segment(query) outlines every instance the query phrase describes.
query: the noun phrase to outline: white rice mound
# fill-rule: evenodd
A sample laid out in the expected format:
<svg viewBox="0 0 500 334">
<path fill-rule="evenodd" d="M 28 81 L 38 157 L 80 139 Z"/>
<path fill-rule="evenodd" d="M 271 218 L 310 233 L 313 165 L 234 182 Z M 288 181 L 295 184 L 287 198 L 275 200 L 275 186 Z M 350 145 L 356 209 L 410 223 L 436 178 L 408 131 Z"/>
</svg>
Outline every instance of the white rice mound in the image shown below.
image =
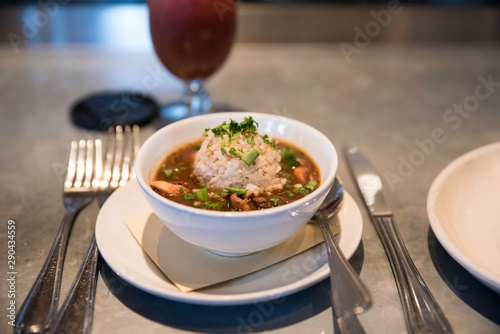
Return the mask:
<svg viewBox="0 0 500 334">
<path fill-rule="evenodd" d="M 206 186 L 210 192 L 222 191 L 227 187 L 240 188 L 247 189 L 246 197 L 253 195 L 268 194 L 272 191 L 282 189 L 286 182 L 286 178 L 280 178 L 276 175 L 281 170 L 280 163 L 281 158 L 279 150 L 272 147 L 264 142 L 260 135 L 254 135 L 255 144 L 248 144 L 246 137 L 242 135 L 237 139 L 232 141 L 229 147 L 224 147 L 227 153 L 223 155 L 221 151 L 222 138 L 215 137 L 212 131 L 208 131 L 208 134 L 196 155 L 194 163 L 193 174 L 201 184 Z M 231 148 L 235 148 L 238 155 L 242 156 L 248 152 L 253 146 L 260 154 L 255 161 L 255 165 L 248 166 L 245 162 L 234 156 L 228 153 Z M 227 144 L 228 141 L 228 135 L 222 136 Z M 238 150 L 243 149 L 243 153 Z M 211 143 L 210 147 L 206 146 Z"/>
</svg>

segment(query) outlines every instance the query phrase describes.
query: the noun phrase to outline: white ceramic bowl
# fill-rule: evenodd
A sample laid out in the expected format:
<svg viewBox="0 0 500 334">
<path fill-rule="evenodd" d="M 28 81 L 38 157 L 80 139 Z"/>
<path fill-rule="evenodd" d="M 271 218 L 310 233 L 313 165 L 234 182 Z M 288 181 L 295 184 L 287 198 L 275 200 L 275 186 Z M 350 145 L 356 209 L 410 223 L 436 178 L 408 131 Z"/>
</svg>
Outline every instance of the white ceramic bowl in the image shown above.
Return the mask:
<svg viewBox="0 0 500 334">
<path fill-rule="evenodd" d="M 191 243 L 223 255 L 236 256 L 247 254 L 275 246 L 290 237 L 308 222 L 323 201 L 333 183 L 338 168 L 338 159 L 336 151 L 329 139 L 313 127 L 289 118 L 268 114 L 244 112 L 232 112 L 211 114 L 189 118 L 164 127 L 152 135 L 142 146 L 137 156 L 135 165 L 137 178 L 143 193 L 153 210 L 168 228 L 179 237 Z M 259 133 L 287 141 L 306 151 L 315 162 L 320 170 L 321 184 L 315 191 L 301 199 L 279 207 L 263 210 L 244 212 L 222 212 L 203 210 L 179 204 L 161 196 L 150 188 L 149 183 L 158 167 L 165 157 L 178 147 L 201 137 L 205 128 L 212 128 L 230 119 L 241 122 L 245 116 L 252 116 L 259 124 Z"/>
</svg>

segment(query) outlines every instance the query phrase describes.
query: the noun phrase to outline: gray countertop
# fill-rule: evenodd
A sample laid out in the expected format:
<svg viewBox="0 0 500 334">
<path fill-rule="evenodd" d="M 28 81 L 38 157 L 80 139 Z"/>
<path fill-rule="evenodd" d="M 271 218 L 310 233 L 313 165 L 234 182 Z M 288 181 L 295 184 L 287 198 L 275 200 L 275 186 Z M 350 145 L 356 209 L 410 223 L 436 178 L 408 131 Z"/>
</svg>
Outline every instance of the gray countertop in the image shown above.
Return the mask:
<svg viewBox="0 0 500 334">
<path fill-rule="evenodd" d="M 339 149 L 346 144 L 356 144 L 367 153 L 383 175 L 397 174 L 401 164 L 419 149 L 417 142 L 430 137 L 434 128 L 442 128 L 447 137 L 417 166 L 397 180 L 386 179 L 392 186 L 389 194 L 400 229 L 409 251 L 428 286 L 446 313 L 456 333 L 500 333 L 500 296 L 477 281 L 450 257 L 438 242 L 430 229 L 425 206 L 428 189 L 439 171 L 457 157 L 475 148 L 500 140 L 500 86 L 466 118 L 451 122 L 444 116 L 448 109 L 474 94 L 480 76 L 500 82 L 500 46 L 488 44 L 402 44 L 397 46 L 372 43 L 347 61 L 337 44 L 237 44 L 227 63 L 207 84 L 215 102 L 231 106 L 235 110 L 263 111 L 292 117 L 312 125 L 327 135 Z M 15 52 L 5 44 L 0 50 L 0 155 L 2 159 L 0 178 L 0 243 L 2 255 L 0 262 L 2 287 L 6 283 L 7 222 L 10 218 L 16 222 L 16 303 L 21 304 L 47 255 L 63 214 L 61 199 L 62 179 L 71 140 L 90 135 L 71 124 L 67 109 L 81 96 L 95 92 L 138 88 L 148 71 L 160 69 L 157 88 L 147 92 L 163 103 L 175 100 L 182 90 L 182 84 L 163 69 L 151 50 L 123 51 L 74 45 L 70 47 L 39 46 Z M 256 304 L 233 307 L 202 307 L 161 299 L 130 286 L 103 263 L 100 272 L 95 309 L 94 333 L 240 333 L 268 331 L 272 333 L 334 333 L 333 319 L 327 295 L 328 280 L 288 297 L 270 312 L 262 312 Z M 362 209 L 364 224 L 362 242 L 351 262 L 371 290 L 376 304 L 370 311 L 359 316 L 359 322 L 367 333 L 405 333 L 406 329 L 395 283 L 386 255 L 342 159 L 339 172 L 348 190 Z M 98 208 L 95 204 L 81 213 L 73 229 L 65 264 L 62 293 L 66 292 L 74 277 L 92 235 Z M 155 124 L 143 127 L 142 140 L 155 131 Z M 1 292 L 0 303 L 5 313 L 8 300 L 5 292 Z M 4 315 L 0 325 L 1 332 L 11 332 Z M 252 320 L 256 312 L 261 312 L 261 321 Z"/>
</svg>

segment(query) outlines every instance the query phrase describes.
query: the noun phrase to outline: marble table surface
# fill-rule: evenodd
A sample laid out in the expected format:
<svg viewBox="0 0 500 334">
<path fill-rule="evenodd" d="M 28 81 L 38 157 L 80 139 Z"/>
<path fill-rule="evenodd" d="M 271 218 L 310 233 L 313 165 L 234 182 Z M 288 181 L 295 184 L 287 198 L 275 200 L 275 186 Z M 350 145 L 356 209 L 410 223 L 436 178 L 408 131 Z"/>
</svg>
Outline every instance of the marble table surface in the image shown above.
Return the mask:
<svg viewBox="0 0 500 334">
<path fill-rule="evenodd" d="M 224 67 L 208 81 L 207 86 L 216 104 L 223 104 L 234 110 L 261 111 L 291 117 L 310 124 L 326 134 L 339 149 L 345 144 L 355 144 L 367 153 L 390 185 L 389 194 L 402 235 L 417 267 L 457 333 L 500 333 L 500 296 L 475 279 L 447 254 L 430 229 L 425 205 L 428 190 L 434 178 L 451 161 L 472 149 L 500 140 L 500 84 L 493 85 L 491 95 L 463 115 L 453 109 L 469 100 L 482 78 L 500 83 L 500 46 L 491 44 L 407 44 L 393 45 L 372 43 L 347 59 L 338 44 L 237 44 Z M 0 46 L 0 208 L 1 284 L 7 288 L 7 227 L 9 218 L 16 223 L 16 304 L 21 304 L 47 255 L 63 214 L 61 199 L 62 182 L 70 141 L 89 135 L 71 124 L 68 112 L 71 105 L 84 95 L 102 91 L 144 89 L 143 78 L 155 72 L 155 84 L 146 91 L 163 104 L 175 100 L 182 92 L 182 84 L 162 67 L 150 48 L 124 51 L 80 45 L 64 46 L 43 45 L 14 51 L 8 44 Z M 266 311 L 260 304 L 229 307 L 202 307 L 166 300 L 141 291 L 129 285 L 102 262 L 97 290 L 93 333 L 247 333 L 251 332 L 290 333 L 334 333 L 334 323 L 328 296 L 328 279 L 289 297 Z M 406 329 L 395 282 L 384 250 L 341 157 L 339 173 L 347 188 L 361 208 L 364 220 L 362 242 L 351 262 L 374 295 L 374 307 L 359 317 L 357 332 L 376 333 L 405 333 Z M 93 233 L 98 207 L 94 203 L 78 217 L 73 229 L 66 258 L 62 289 L 63 295 L 69 288 Z M 431 137 L 435 128 L 441 128 L 447 139 L 435 145 L 418 164 L 404 171 L 401 166 L 420 150 L 419 143 Z M 145 139 L 156 130 L 157 122 L 143 127 L 141 137 Z M 2 287 L 0 303 L 4 314 L 10 300 Z M 2 316 L 0 332 L 12 332 L 6 317 Z"/>
</svg>

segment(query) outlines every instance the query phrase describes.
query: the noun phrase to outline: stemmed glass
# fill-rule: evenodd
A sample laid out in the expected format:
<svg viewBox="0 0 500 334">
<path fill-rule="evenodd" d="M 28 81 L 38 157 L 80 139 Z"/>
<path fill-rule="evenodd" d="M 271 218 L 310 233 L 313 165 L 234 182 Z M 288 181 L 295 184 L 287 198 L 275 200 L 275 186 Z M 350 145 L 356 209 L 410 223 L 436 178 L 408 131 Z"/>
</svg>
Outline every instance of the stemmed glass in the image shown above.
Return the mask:
<svg viewBox="0 0 500 334">
<path fill-rule="evenodd" d="M 212 106 L 209 94 L 204 87 L 205 80 L 221 67 L 230 52 L 234 39 L 236 20 L 236 9 L 234 0 L 148 0 L 151 36 L 156 54 L 165 67 L 174 75 L 185 82 L 185 90 L 181 100 L 177 103 L 166 106 L 161 110 L 161 116 L 167 123 L 183 118 L 206 113 L 210 111 Z"/>
</svg>

